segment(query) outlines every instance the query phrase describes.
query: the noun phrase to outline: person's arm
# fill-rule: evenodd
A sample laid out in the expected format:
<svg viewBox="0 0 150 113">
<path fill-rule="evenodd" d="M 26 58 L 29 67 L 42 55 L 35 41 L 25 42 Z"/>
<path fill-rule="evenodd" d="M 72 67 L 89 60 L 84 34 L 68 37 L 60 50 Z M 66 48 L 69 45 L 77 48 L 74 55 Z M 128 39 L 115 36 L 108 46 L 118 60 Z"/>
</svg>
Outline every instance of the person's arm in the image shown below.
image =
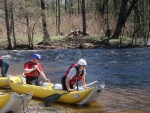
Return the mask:
<svg viewBox="0 0 150 113">
<path fill-rule="evenodd" d="M 83 75 L 81 79 L 83 85 L 86 90 L 86 84 L 85 79 L 85 75 Z"/>
<path fill-rule="evenodd" d="M 43 71 L 37 70 L 39 71 L 41 76 L 46 82 L 50 82 L 49 78 L 48 80 L 44 73 Z"/>
<path fill-rule="evenodd" d="M 67 89 L 69 92 L 74 90 L 75 89 L 71 89 L 70 86 L 69 80 L 70 80 L 67 76 L 66 79 L 66 85 Z"/>
<path fill-rule="evenodd" d="M 46 82 L 50 82 L 49 78 L 48 80 L 44 73 L 41 66 L 39 65 L 37 66 L 36 67 L 37 71 L 39 72 L 41 76 Z"/>
<path fill-rule="evenodd" d="M 26 63 L 24 69 L 24 74 L 26 74 L 31 73 L 31 72 L 36 70 L 37 68 L 37 66 L 32 67 L 34 68 L 29 69 L 29 63 Z"/>
<path fill-rule="evenodd" d="M 24 74 L 27 74 L 31 72 L 36 70 L 36 67 L 30 69 L 26 68 L 24 70 Z"/>
<path fill-rule="evenodd" d="M 84 70 L 84 74 L 81 79 L 83 85 L 85 89 L 89 89 L 86 87 L 85 77 L 86 75 L 86 70 Z"/>
<path fill-rule="evenodd" d="M 67 77 L 66 78 L 66 84 L 67 90 L 70 92 L 75 90 L 73 89 L 72 88 L 71 90 L 69 81 L 76 73 L 76 69 L 75 68 L 71 68 L 69 72 Z"/>
</svg>

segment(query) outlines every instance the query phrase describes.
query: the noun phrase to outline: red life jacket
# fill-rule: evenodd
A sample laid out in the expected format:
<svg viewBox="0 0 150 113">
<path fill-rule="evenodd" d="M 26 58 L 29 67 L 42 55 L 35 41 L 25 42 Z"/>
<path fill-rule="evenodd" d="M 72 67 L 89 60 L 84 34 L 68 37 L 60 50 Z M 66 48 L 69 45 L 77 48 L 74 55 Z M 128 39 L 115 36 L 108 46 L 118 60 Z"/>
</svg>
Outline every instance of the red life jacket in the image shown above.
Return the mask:
<svg viewBox="0 0 150 113">
<path fill-rule="evenodd" d="M 36 70 L 34 71 L 33 71 L 24 75 L 29 76 L 36 76 L 34 75 L 38 76 L 41 74 Z M 29 65 L 29 69 L 32 69 L 36 64 L 31 61 L 29 61 L 25 63 L 24 67 L 25 69 L 25 65 L 28 64 Z"/>
<path fill-rule="evenodd" d="M 68 69 L 65 75 L 67 77 L 69 72 L 71 68 L 75 68 L 76 70 L 76 75 L 73 76 L 72 79 L 71 79 L 68 81 L 72 84 L 75 84 L 78 80 L 82 80 L 81 79 L 84 74 L 84 70 L 83 69 L 81 73 L 80 74 L 78 64 L 72 64 Z"/>
</svg>

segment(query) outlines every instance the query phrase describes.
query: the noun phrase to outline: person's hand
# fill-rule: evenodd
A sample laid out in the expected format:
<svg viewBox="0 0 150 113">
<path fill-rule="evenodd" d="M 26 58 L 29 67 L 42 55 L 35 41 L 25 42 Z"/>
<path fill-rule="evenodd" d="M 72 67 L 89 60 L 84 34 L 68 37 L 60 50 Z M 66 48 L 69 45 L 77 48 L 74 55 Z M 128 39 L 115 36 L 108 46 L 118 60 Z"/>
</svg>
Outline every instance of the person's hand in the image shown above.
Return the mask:
<svg viewBox="0 0 150 113">
<path fill-rule="evenodd" d="M 75 90 L 73 89 L 71 89 L 69 88 L 68 92 L 71 92 Z"/>
<path fill-rule="evenodd" d="M 38 70 L 38 66 L 36 64 L 33 69 L 34 70 Z"/>
<path fill-rule="evenodd" d="M 45 81 L 50 83 L 50 80 L 49 79 L 45 79 L 47 80 Z"/>
<path fill-rule="evenodd" d="M 41 72 L 37 65 L 35 65 L 34 68 L 34 70 L 37 70 L 40 74 Z"/>
</svg>

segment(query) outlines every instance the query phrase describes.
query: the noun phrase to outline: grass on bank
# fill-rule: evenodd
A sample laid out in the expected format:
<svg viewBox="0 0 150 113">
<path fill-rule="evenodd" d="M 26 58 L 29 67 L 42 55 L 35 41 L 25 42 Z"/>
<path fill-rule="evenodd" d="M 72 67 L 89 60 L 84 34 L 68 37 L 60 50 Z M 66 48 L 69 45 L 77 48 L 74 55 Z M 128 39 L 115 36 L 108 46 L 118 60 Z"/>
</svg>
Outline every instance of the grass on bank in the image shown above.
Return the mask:
<svg viewBox="0 0 150 113">
<path fill-rule="evenodd" d="M 51 36 L 50 38 L 52 46 L 56 46 L 54 47 L 58 46 L 56 47 L 61 46 L 63 48 L 64 45 L 66 49 L 69 45 L 69 47 L 73 47 L 77 46 L 76 47 L 80 45 L 85 43 L 89 43 L 96 46 L 101 44 L 102 40 L 105 40 L 106 42 L 107 38 L 108 37 L 96 36 L 87 36 L 83 37 L 81 36 L 69 38 L 70 37 L 58 36 Z M 117 47 L 120 43 L 121 40 L 121 44 L 124 46 L 131 44 L 132 38 L 126 37 L 122 37 L 120 41 L 120 39 L 110 39 L 109 44 L 110 42 L 110 46 L 111 44 L 113 48 L 113 45 Z M 26 37 L 22 37 L 20 38 L 16 38 L 17 44 L 21 45 L 28 44 L 28 38 Z M 38 43 L 43 41 L 43 37 L 41 36 L 35 36 L 33 40 L 33 42 L 35 45 L 38 44 Z M 0 47 L 5 47 L 3 46 L 7 47 L 5 46 L 9 43 L 7 43 L 7 39 L 5 38 L 0 38 L 0 45 L 1 45 Z M 136 45 L 138 44 L 137 42 Z"/>
<path fill-rule="evenodd" d="M 91 43 L 93 42 L 100 41 L 103 39 L 99 36 L 88 36 L 84 37 L 79 37 L 88 42 L 92 42 Z M 50 38 L 51 42 L 55 42 L 65 40 L 66 38 L 67 37 L 59 36 L 51 36 Z M 43 37 L 41 36 L 35 36 L 33 39 L 33 43 L 35 44 L 43 41 Z M 28 43 L 28 38 L 26 37 L 20 37 L 22 38 L 17 37 L 16 40 L 17 42 L 24 43 Z M 7 38 L 0 38 L 0 42 L 2 43 L 3 42 L 7 42 Z M 73 37 L 75 41 L 75 39 L 79 39 L 77 37 Z"/>
</svg>

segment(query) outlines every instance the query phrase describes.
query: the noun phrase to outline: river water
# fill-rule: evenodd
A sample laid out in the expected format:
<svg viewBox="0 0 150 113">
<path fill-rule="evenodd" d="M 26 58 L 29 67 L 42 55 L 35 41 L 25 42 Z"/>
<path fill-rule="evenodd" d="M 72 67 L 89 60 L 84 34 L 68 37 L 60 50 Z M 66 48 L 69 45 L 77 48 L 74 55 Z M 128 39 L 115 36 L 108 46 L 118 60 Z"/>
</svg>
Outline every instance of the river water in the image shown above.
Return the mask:
<svg viewBox="0 0 150 113">
<path fill-rule="evenodd" d="M 12 51 L 8 50 L 0 50 L 0 55 L 10 63 L 10 67 L 7 74 L 12 75 L 17 75 L 23 73 L 23 67 L 25 62 L 31 60 L 33 53 L 39 53 L 42 58 L 40 61 L 46 75 L 53 83 L 60 83 L 61 78 L 65 73 L 70 64 L 75 63 L 81 58 L 87 59 L 87 64 L 86 68 L 87 72 L 86 78 L 86 82 L 89 83 L 99 79 L 103 81 L 107 87 L 102 91 L 100 96 L 97 102 L 94 102 L 90 104 L 81 106 L 65 104 L 63 103 L 55 103 L 48 107 L 44 107 L 44 103 L 41 99 L 33 98 L 26 109 L 26 113 L 79 113 L 77 112 L 84 113 L 150 113 L 150 54 L 150 48 L 133 48 L 131 49 L 83 49 L 85 50 L 79 49 L 57 50 L 21 50 L 23 51 L 16 50 Z"/>
</svg>

